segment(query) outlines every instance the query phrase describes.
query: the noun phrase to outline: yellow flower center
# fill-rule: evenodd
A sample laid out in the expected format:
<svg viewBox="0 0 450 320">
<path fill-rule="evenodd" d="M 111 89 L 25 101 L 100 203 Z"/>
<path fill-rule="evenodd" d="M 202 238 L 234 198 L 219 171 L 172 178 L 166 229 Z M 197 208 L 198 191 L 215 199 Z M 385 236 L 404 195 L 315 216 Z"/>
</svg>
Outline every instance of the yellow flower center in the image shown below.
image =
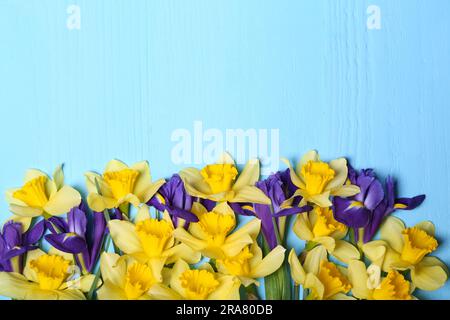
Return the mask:
<svg viewBox="0 0 450 320">
<path fill-rule="evenodd" d="M 147 265 L 136 262 L 128 268 L 125 283 L 124 290 L 128 300 L 135 300 L 139 298 L 149 290 L 156 281 L 153 275 L 152 271 Z"/>
<path fill-rule="evenodd" d="M 172 237 L 173 232 L 173 228 L 170 223 L 164 220 L 151 219 L 147 219 L 137 223 L 135 227 L 137 233 L 144 251 L 149 258 L 155 258 L 160 257 L 167 246 L 169 242 Z"/>
<path fill-rule="evenodd" d="M 305 189 L 309 195 L 318 195 L 322 193 L 327 185 L 335 176 L 335 172 L 327 163 L 319 161 L 308 161 L 301 169 L 301 174 L 304 180 L 305 184 Z"/>
<path fill-rule="evenodd" d="M 21 189 L 14 192 L 13 197 L 26 203 L 29 207 L 42 208 L 46 205 L 48 201 L 48 197 L 47 197 L 45 185 L 47 181 L 47 177 L 43 176 L 38 177 L 33 179 L 27 182 Z"/>
<path fill-rule="evenodd" d="M 129 194 L 133 193 L 134 187 L 139 174 L 138 170 L 129 169 L 125 169 L 120 171 L 106 172 L 103 175 L 104 180 L 110 187 L 113 194 L 114 198 L 118 200 Z"/>
<path fill-rule="evenodd" d="M 200 216 L 198 221 L 199 225 L 203 231 L 207 236 L 208 243 L 213 246 L 221 246 L 224 242 L 228 234 L 235 226 L 235 219 L 230 215 L 225 215 L 217 213 L 213 211 L 211 212 L 205 213 Z"/>
<path fill-rule="evenodd" d="M 215 164 L 213 165 L 208 165 L 201 170 L 201 174 L 205 181 L 209 186 L 213 194 L 221 193 L 223 192 L 230 191 L 231 187 L 237 176 L 238 172 L 235 166 L 231 164 Z"/>
<path fill-rule="evenodd" d="M 68 272 L 70 261 L 65 259 L 60 256 L 54 255 L 45 254 L 34 260 L 30 261 L 30 268 L 36 272 L 40 288 L 46 290 L 56 290 L 61 287 L 62 283 L 65 281 L 69 274 Z"/>
<path fill-rule="evenodd" d="M 438 243 L 436 239 L 429 235 L 424 231 L 416 227 L 408 228 L 402 231 L 402 233 L 404 240 L 404 244 L 403 249 L 401 255 L 402 260 L 406 261 L 414 265 L 420 262 L 426 254 L 433 252 L 438 247 Z"/>
<path fill-rule="evenodd" d="M 314 211 L 317 217 L 317 219 L 313 227 L 313 232 L 315 237 L 329 236 L 331 234 L 336 231 L 340 231 L 345 232 L 347 227 L 343 224 L 335 220 L 331 208 L 325 208 L 315 207 Z"/>
<path fill-rule="evenodd" d="M 214 274 L 206 270 L 188 270 L 183 272 L 180 277 L 181 285 L 185 290 L 185 298 L 193 300 L 203 300 L 207 298 L 210 294 L 216 290 L 220 283 L 215 278 Z"/>
<path fill-rule="evenodd" d="M 237 276 L 245 276 L 250 274 L 251 269 L 250 265 L 250 261 L 253 255 L 250 251 L 249 247 L 247 246 L 239 253 L 233 257 L 228 257 L 221 261 L 225 266 L 229 274 Z"/>
<path fill-rule="evenodd" d="M 379 288 L 374 290 L 372 296 L 373 300 L 411 300 L 412 298 L 410 294 L 410 286 L 409 282 L 405 280 L 404 276 L 397 271 L 395 270 L 389 272 L 382 282 Z"/>
<path fill-rule="evenodd" d="M 351 285 L 348 280 L 344 277 L 335 264 L 324 260 L 321 264 L 319 272 L 317 276 L 319 280 L 320 280 L 324 287 L 324 292 L 323 299 L 325 300 L 339 293 L 346 293 L 350 291 Z"/>
</svg>

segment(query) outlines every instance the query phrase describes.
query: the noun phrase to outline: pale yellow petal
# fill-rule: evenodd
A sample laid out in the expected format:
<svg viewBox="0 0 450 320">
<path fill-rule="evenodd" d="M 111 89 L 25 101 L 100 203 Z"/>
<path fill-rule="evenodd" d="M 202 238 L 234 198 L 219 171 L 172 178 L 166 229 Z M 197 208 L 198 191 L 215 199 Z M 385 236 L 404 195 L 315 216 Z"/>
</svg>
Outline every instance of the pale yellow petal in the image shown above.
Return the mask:
<svg viewBox="0 0 450 320">
<path fill-rule="evenodd" d="M 297 171 L 298 172 L 300 172 L 302 167 L 307 163 L 310 161 L 315 161 L 313 162 L 320 161 L 320 158 L 318 153 L 316 150 L 312 150 L 310 151 L 309 151 L 303 155 L 298 164 Z"/>
<path fill-rule="evenodd" d="M 119 160 L 115 159 L 114 159 L 107 163 L 104 173 L 105 172 L 112 172 L 124 170 L 129 168 L 125 163 Z"/>
<path fill-rule="evenodd" d="M 105 282 L 109 282 L 119 287 L 123 287 L 127 271 L 126 262 L 122 259 L 120 259 L 120 256 L 114 253 L 103 252 L 100 259 L 100 265 L 102 277 Z"/>
<path fill-rule="evenodd" d="M 324 286 L 314 273 L 308 273 L 306 276 L 304 287 L 311 290 L 314 294 L 314 297 L 318 299 L 318 300 L 322 300 L 324 296 L 324 292 L 325 290 Z"/>
<path fill-rule="evenodd" d="M 335 174 L 334 178 L 327 184 L 326 189 L 328 190 L 332 190 L 341 187 L 346 181 L 348 176 L 348 172 L 347 161 L 345 158 L 338 158 L 340 159 L 333 160 L 329 162 L 329 166 L 334 170 Z"/>
<path fill-rule="evenodd" d="M 237 190 L 236 189 L 235 195 L 230 201 L 230 202 L 237 203 L 245 203 L 247 202 L 261 204 L 265 204 L 269 205 L 271 204 L 271 200 L 264 194 L 265 193 L 255 186 L 250 186 L 246 185 L 248 186 L 243 186 Z"/>
<path fill-rule="evenodd" d="M 443 264 L 441 261 L 434 257 L 425 257 L 422 261 L 411 270 L 411 279 L 414 285 L 418 288 L 423 290 L 432 291 L 436 290 L 442 287 L 448 279 L 448 275 L 445 268 L 442 266 Z"/>
<path fill-rule="evenodd" d="M 172 276 L 170 282 L 170 287 L 178 293 L 179 295 L 184 296 L 184 291 L 185 291 L 181 284 L 180 277 L 182 273 L 190 269 L 188 264 L 184 261 L 182 260 L 178 260 L 174 265 L 172 269 Z"/>
<path fill-rule="evenodd" d="M 207 197 L 208 195 L 212 194 L 211 190 L 208 184 L 204 180 L 203 176 L 201 175 L 199 170 L 195 168 L 187 168 L 182 170 L 179 174 L 181 179 L 183 180 L 184 186 L 187 192 L 192 196 L 203 198 Z"/>
<path fill-rule="evenodd" d="M 220 283 L 219 287 L 208 296 L 207 300 L 240 300 L 239 289 L 241 284 L 237 277 L 231 276 L 223 276 L 219 278 Z"/>
<path fill-rule="evenodd" d="M 238 238 L 239 238 L 244 234 L 248 234 L 252 239 L 256 239 L 260 231 L 261 225 L 261 220 L 257 219 L 258 218 L 253 218 L 248 222 L 232 233 L 227 239 L 227 241 L 233 241 Z"/>
<path fill-rule="evenodd" d="M 333 252 L 335 249 L 336 245 L 336 241 L 334 238 L 330 237 L 317 237 L 313 239 L 313 241 L 318 243 L 325 247 L 325 249 L 329 252 Z"/>
<path fill-rule="evenodd" d="M 293 168 L 289 160 L 282 158 L 282 161 L 288 166 L 290 175 L 290 178 L 294 185 L 299 188 L 304 188 L 305 186 L 304 182 L 301 179 Z"/>
<path fill-rule="evenodd" d="M 115 285 L 108 280 L 97 290 L 97 296 L 99 300 L 127 300 L 127 297 L 123 289 Z"/>
<path fill-rule="evenodd" d="M 69 186 L 65 185 L 55 193 L 53 197 L 51 197 L 46 205 L 45 204 L 44 210 L 48 213 L 52 215 L 60 215 L 69 212 L 72 208 L 76 207 L 80 204 L 81 200 L 81 196 L 79 192 L 73 188 Z"/>
<path fill-rule="evenodd" d="M 143 204 L 138 210 L 137 215 L 136 213 L 135 223 L 136 223 L 147 220 L 151 218 L 149 208 L 146 204 Z"/>
<path fill-rule="evenodd" d="M 402 251 L 404 243 L 403 241 L 402 232 L 405 228 L 404 222 L 394 216 L 389 216 L 381 226 L 380 231 L 380 235 L 381 239 L 387 242 L 395 251 L 400 252 Z"/>
<path fill-rule="evenodd" d="M 336 258 L 342 262 L 346 263 L 347 264 L 352 260 L 359 260 L 360 258 L 360 253 L 358 249 L 353 245 L 345 241 L 341 240 L 336 240 L 336 245 L 334 249 L 331 254 Z"/>
<path fill-rule="evenodd" d="M 37 274 L 36 273 L 30 266 L 30 262 L 37 259 L 41 256 L 45 254 L 45 252 L 39 249 L 36 249 L 31 251 L 27 252 L 25 266 L 23 271 L 23 275 L 29 280 L 34 282 L 38 282 Z"/>
<path fill-rule="evenodd" d="M 238 191 L 243 187 L 246 186 L 254 186 L 257 181 L 258 181 L 260 174 L 260 163 L 258 159 L 252 159 L 247 162 L 247 163 L 243 170 L 238 177 L 238 178 L 234 184 L 232 189 L 237 192 Z"/>
<path fill-rule="evenodd" d="M 387 250 L 387 246 L 386 242 L 377 240 L 377 241 L 368 242 L 362 246 L 362 249 L 364 253 L 370 261 L 377 265 L 382 266 Z"/>
<path fill-rule="evenodd" d="M 25 206 L 21 206 L 13 204 L 9 205 L 9 210 L 15 215 L 27 218 L 36 217 L 42 215 L 43 211 L 42 209 Z"/>
<path fill-rule="evenodd" d="M 366 266 L 363 261 L 353 260 L 349 262 L 348 269 L 348 278 L 352 285 L 352 294 L 356 297 L 360 299 L 368 299 L 370 295 L 370 291 L 367 285 L 368 280 L 368 276 Z"/>
<path fill-rule="evenodd" d="M 297 236 L 301 239 L 306 241 L 310 241 L 313 240 L 314 236 L 312 229 L 311 223 L 307 217 L 309 213 L 302 213 L 298 215 L 297 216 L 295 222 L 293 226 L 293 230 Z"/>
<path fill-rule="evenodd" d="M 348 197 L 350 197 L 360 193 L 360 191 L 361 191 L 359 187 L 355 185 L 344 185 L 331 190 L 331 195 L 345 198 Z"/>
<path fill-rule="evenodd" d="M 55 184 L 57 190 L 61 189 L 62 188 L 64 184 L 64 179 L 63 166 L 62 164 L 58 166 L 53 173 L 53 180 Z"/>
<path fill-rule="evenodd" d="M 305 261 L 303 265 L 304 270 L 308 273 L 318 274 L 319 269 L 322 262 L 327 260 L 327 252 L 324 246 L 317 246 L 307 253 Z"/>
<path fill-rule="evenodd" d="M 174 230 L 174 237 L 191 248 L 196 251 L 201 251 L 208 245 L 205 241 L 198 239 L 194 237 L 188 232 L 183 228 L 178 228 Z"/>
<path fill-rule="evenodd" d="M 116 220 L 111 220 L 108 224 L 111 236 L 115 244 L 124 252 L 128 254 L 136 253 L 143 251 L 141 243 L 138 236 L 136 232 L 135 225 L 130 222 L 126 221 Z"/>
<path fill-rule="evenodd" d="M 42 171 L 41 170 L 33 169 L 29 169 L 25 172 L 24 183 L 25 184 L 31 180 L 35 179 L 41 176 L 48 178 L 48 175 Z"/>
<path fill-rule="evenodd" d="M 308 196 L 307 199 L 308 201 L 313 203 L 319 206 L 320 207 L 324 208 L 332 206 L 332 204 L 330 200 L 330 191 L 325 191 L 324 193 L 317 195 L 312 196 Z"/>
<path fill-rule="evenodd" d="M 143 193 L 138 194 L 138 196 L 141 202 L 144 203 L 148 202 L 157 192 L 160 188 L 165 182 L 165 180 L 164 179 L 160 179 L 148 185 L 146 189 L 141 192 Z"/>
<path fill-rule="evenodd" d="M 171 289 L 165 285 L 159 284 L 155 284 L 150 288 L 149 292 L 148 292 L 151 297 L 156 300 L 182 300 L 183 298 L 180 294 L 175 291 L 175 290 Z"/>
<path fill-rule="evenodd" d="M 104 180 L 102 176 L 94 172 L 87 172 L 85 173 L 86 181 L 86 188 L 87 186 L 88 193 L 96 193 L 100 194 L 105 197 L 113 198 L 113 195 L 111 189 L 107 183 Z"/>
<path fill-rule="evenodd" d="M 434 224 L 430 221 L 422 221 L 414 226 L 424 231 L 429 235 L 433 237 L 435 236 L 435 228 Z"/>
<path fill-rule="evenodd" d="M 296 285 L 303 285 L 305 281 L 306 275 L 305 271 L 298 258 L 296 254 L 294 249 L 291 249 L 291 251 L 288 258 L 289 266 L 290 264 L 291 275 Z"/>
<path fill-rule="evenodd" d="M 113 198 L 105 197 L 96 193 L 90 193 L 87 198 L 87 201 L 89 206 L 93 211 L 98 212 L 102 212 L 106 209 L 110 209 L 114 208 L 117 204 L 117 201 Z"/>
<path fill-rule="evenodd" d="M 0 272 L 0 296 L 6 296 L 11 298 L 16 299 L 22 300 L 27 298 L 29 291 L 36 287 L 35 283 L 28 282 L 26 278 L 20 274 L 11 272 Z"/>
<path fill-rule="evenodd" d="M 256 265 L 252 272 L 252 278 L 257 278 L 264 277 L 273 273 L 280 268 L 284 261 L 286 249 L 279 245 L 278 245 L 263 258 L 260 263 Z"/>
<path fill-rule="evenodd" d="M 194 264 L 199 262 L 201 259 L 201 253 L 192 249 L 187 245 L 183 243 L 176 245 L 167 251 L 168 258 L 166 262 L 166 264 L 170 264 L 175 262 L 180 259 L 181 259 L 185 261 L 190 264 Z"/>
<path fill-rule="evenodd" d="M 228 164 L 235 165 L 235 162 L 232 156 L 227 152 L 223 152 L 219 157 L 217 161 L 216 160 L 216 164 Z"/>
</svg>

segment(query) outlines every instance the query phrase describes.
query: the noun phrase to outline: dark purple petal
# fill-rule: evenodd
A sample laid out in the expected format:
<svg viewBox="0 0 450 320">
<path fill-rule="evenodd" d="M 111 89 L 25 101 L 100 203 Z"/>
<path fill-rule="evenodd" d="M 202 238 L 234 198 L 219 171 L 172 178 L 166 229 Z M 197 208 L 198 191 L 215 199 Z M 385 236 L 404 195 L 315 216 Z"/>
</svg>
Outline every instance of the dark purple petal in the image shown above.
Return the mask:
<svg viewBox="0 0 450 320">
<path fill-rule="evenodd" d="M 15 222 L 11 221 L 9 221 L 4 225 L 3 230 L 3 237 L 8 247 L 11 248 L 22 245 L 22 224 L 20 223 Z"/>
<path fill-rule="evenodd" d="M 255 204 L 254 207 L 256 216 L 261 220 L 261 226 L 262 232 L 271 250 L 277 246 L 277 237 L 276 237 L 274 220 L 272 217 L 271 209 L 269 205 Z"/>
<path fill-rule="evenodd" d="M 93 236 L 92 240 L 90 244 L 90 250 L 89 257 L 84 256 L 85 261 L 87 265 L 88 271 L 92 271 L 92 269 L 95 265 L 95 263 L 98 257 L 105 233 L 106 225 L 106 221 L 103 213 L 93 212 Z"/>
<path fill-rule="evenodd" d="M 33 226 L 24 234 L 24 238 L 23 245 L 31 245 L 37 243 L 42 237 L 45 231 L 45 220 L 41 220 Z"/>
<path fill-rule="evenodd" d="M 276 217 L 289 216 L 305 212 L 308 212 L 312 210 L 312 207 L 310 206 L 305 206 L 301 207 L 296 207 L 283 209 L 272 216 Z"/>
<path fill-rule="evenodd" d="M 62 233 L 60 234 L 50 234 L 45 236 L 45 238 L 52 246 L 61 251 L 69 253 L 76 254 L 80 253 L 88 248 L 86 244 L 85 239 L 77 235 L 69 233 Z"/>
<path fill-rule="evenodd" d="M 340 222 L 352 228 L 361 228 L 367 226 L 370 220 L 371 214 L 369 210 L 364 207 L 358 206 L 354 206 L 355 202 L 349 199 L 344 199 L 336 196 L 333 200 L 333 210 L 335 219 Z"/>
<path fill-rule="evenodd" d="M 208 199 L 201 199 L 200 202 L 206 209 L 208 212 L 212 211 L 215 207 L 216 206 L 216 202 Z"/>
<path fill-rule="evenodd" d="M 164 211 L 166 206 L 161 203 L 160 202 L 157 196 L 155 195 L 147 202 L 147 206 L 148 205 L 152 207 L 156 208 L 156 210 L 160 211 Z"/>
<path fill-rule="evenodd" d="M 45 219 L 45 224 L 47 229 L 52 233 L 56 234 L 57 233 L 64 233 L 69 231 L 69 227 L 65 220 L 61 217 L 60 217 L 53 216 L 46 220 Z"/>
<path fill-rule="evenodd" d="M 411 198 L 401 198 L 396 200 L 395 203 L 395 209 L 404 210 L 412 210 L 416 208 L 422 204 L 426 197 L 425 195 L 421 195 Z"/>
<path fill-rule="evenodd" d="M 354 169 L 349 163 L 348 166 L 348 179 L 350 180 L 351 184 L 356 185 L 357 183 L 357 173 Z"/>
<path fill-rule="evenodd" d="M 236 203 L 229 203 L 229 205 L 236 214 L 246 216 L 255 216 L 255 212 L 253 210 L 245 208 L 243 207 L 250 207 L 250 204 Z"/>
<path fill-rule="evenodd" d="M 167 209 L 170 215 L 179 218 L 186 220 L 188 222 L 198 222 L 199 220 L 197 216 L 191 212 L 179 208 L 173 207 L 168 207 Z"/>
<path fill-rule="evenodd" d="M 120 209 L 118 208 L 114 208 L 113 211 L 113 219 L 122 220 L 123 220 L 123 215 Z"/>
<path fill-rule="evenodd" d="M 74 233 L 84 238 L 85 236 L 87 225 L 87 220 L 86 213 L 77 207 L 71 209 L 67 216 L 67 219 L 69 227 L 69 232 Z"/>
<path fill-rule="evenodd" d="M 370 210 L 374 210 L 381 202 L 384 198 L 384 192 L 382 184 L 377 180 L 373 180 L 368 189 L 363 203 L 366 208 Z"/>
<path fill-rule="evenodd" d="M 28 248 L 26 247 L 14 247 L 5 253 L 2 257 L 2 259 L 7 260 L 9 260 L 17 256 L 19 256 L 28 251 Z"/>
</svg>

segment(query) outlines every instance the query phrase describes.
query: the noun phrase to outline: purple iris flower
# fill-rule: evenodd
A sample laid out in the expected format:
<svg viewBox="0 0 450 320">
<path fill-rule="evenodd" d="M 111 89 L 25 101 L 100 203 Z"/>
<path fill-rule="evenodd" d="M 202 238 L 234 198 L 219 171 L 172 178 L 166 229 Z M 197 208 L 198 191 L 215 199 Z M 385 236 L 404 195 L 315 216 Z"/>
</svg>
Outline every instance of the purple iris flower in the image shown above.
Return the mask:
<svg viewBox="0 0 450 320">
<path fill-rule="evenodd" d="M 192 222 L 198 222 L 197 216 L 190 211 L 192 207 L 193 200 L 194 198 L 187 193 L 185 189 L 182 181 L 178 174 L 175 174 L 159 189 L 157 194 L 150 199 L 147 204 L 155 208 L 159 211 L 163 212 L 167 210 L 173 221 L 176 227 L 178 224 L 178 219 L 182 219 L 189 223 Z"/>
<path fill-rule="evenodd" d="M 31 227 L 24 234 L 22 230 L 23 228 L 22 223 L 11 221 L 6 222 L 0 234 L 0 271 L 11 272 L 13 271 L 11 259 L 17 256 L 20 256 L 26 252 L 38 248 L 37 243 L 42 237 L 45 231 L 45 225 L 43 220 Z"/>
<path fill-rule="evenodd" d="M 270 175 L 267 179 L 257 182 L 255 185 L 267 195 L 271 199 L 272 205 L 255 204 L 253 205 L 254 211 L 243 209 L 247 214 L 251 212 L 261 220 L 261 224 L 262 232 L 271 250 L 278 245 L 276 230 L 278 230 L 278 221 L 280 217 L 293 215 L 312 210 L 310 206 L 297 207 L 301 199 L 294 199 L 294 204 L 288 208 L 281 208 L 282 203 L 291 196 L 295 191 L 295 186 L 290 184 L 289 169 L 288 170 Z"/>
<path fill-rule="evenodd" d="M 68 253 L 74 254 L 78 266 L 83 270 L 91 273 L 96 264 L 106 231 L 106 221 L 103 213 L 93 212 L 91 219 L 88 219 L 87 210 L 83 203 L 78 207 L 72 208 L 67 215 L 67 221 L 61 217 L 52 217 L 47 220 L 47 226 L 51 233 L 44 237 L 52 246 L 61 251 Z"/>
<path fill-rule="evenodd" d="M 384 219 L 386 217 L 398 209 L 403 210 L 412 210 L 419 206 L 425 199 L 425 195 L 421 195 L 411 198 L 405 198 L 395 199 L 395 187 L 393 178 L 388 176 L 386 180 L 386 192 L 372 169 L 365 169 L 358 173 L 349 165 L 349 174 L 348 178 L 352 184 L 360 187 L 361 192 L 353 197 L 347 198 L 334 197 L 333 202 L 333 211 L 336 220 L 354 229 L 364 228 L 364 234 L 363 243 L 369 242 L 373 238 Z M 358 232 L 355 233 L 356 240 L 358 240 Z"/>
</svg>

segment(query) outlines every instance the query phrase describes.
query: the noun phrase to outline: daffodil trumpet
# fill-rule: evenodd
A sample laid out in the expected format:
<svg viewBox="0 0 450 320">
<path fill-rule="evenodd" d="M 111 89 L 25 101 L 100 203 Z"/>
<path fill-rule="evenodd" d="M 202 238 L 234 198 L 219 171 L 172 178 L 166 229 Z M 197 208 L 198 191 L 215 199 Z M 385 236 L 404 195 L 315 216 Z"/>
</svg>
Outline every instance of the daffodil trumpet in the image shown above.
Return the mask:
<svg viewBox="0 0 450 320">
<path fill-rule="evenodd" d="M 215 164 L 208 165 L 201 170 L 194 168 L 183 169 L 179 174 L 187 191 L 191 196 L 211 200 L 215 202 L 245 203 L 249 202 L 251 203 L 270 204 L 270 199 L 260 190 L 255 185 L 259 178 L 260 174 L 260 167 L 259 160 L 253 159 L 248 162 L 241 173 L 239 174 L 233 159 L 228 153 L 224 153 Z"/>
</svg>

